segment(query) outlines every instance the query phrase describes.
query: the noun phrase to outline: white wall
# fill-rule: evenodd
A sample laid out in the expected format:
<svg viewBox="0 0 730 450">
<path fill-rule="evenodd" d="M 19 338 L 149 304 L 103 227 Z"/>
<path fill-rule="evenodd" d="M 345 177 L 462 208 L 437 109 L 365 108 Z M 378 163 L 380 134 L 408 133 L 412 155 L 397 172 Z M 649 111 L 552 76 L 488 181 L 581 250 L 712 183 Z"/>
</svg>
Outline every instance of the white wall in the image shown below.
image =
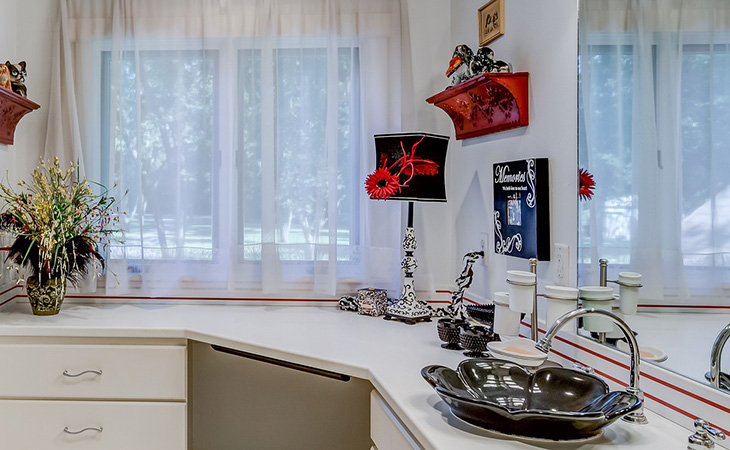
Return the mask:
<svg viewBox="0 0 730 450">
<path fill-rule="evenodd" d="M 23 118 L 16 132 L 16 142 L 24 149 L 18 156 L 16 171 L 20 177 L 26 177 L 38 164 L 39 159 L 43 153 L 50 95 L 51 63 L 51 49 L 54 25 L 56 21 L 58 9 L 58 0 L 42 0 L 24 1 L 20 0 L 16 2 L 18 31 L 22 30 L 22 39 L 18 39 L 16 52 L 18 60 L 25 60 L 27 64 L 27 72 L 26 83 L 29 98 L 39 104 L 41 108 Z"/>
<path fill-rule="evenodd" d="M 16 0 L 0 0 L 0 11 L 3 11 L 0 15 L 0 64 L 8 60 L 16 61 L 16 22 L 15 20 Z M 18 149 L 18 145 L 9 146 L 9 145 L 0 144 L 0 180 L 2 180 L 7 171 L 10 180 L 15 180 L 14 176 L 17 153 L 22 150 Z M 20 126 L 25 125 L 23 122 Z"/>
<path fill-rule="evenodd" d="M 487 232 L 489 244 L 488 269 L 478 265 L 475 269 L 475 282 L 466 295 L 471 298 L 491 297 L 491 292 L 506 289 L 505 269 L 529 270 L 527 261 L 512 257 L 498 256 L 493 253 L 492 192 L 492 163 L 532 157 L 550 158 L 551 197 L 551 241 L 568 244 L 570 248 L 571 267 L 575 266 L 577 196 L 577 0 L 552 0 L 548 2 L 537 2 L 533 0 L 505 0 L 505 35 L 489 44 L 497 58 L 512 63 L 514 71 L 530 72 L 530 123 L 528 127 L 460 141 L 452 140 L 448 162 L 449 224 L 441 224 L 436 216 L 445 214 L 434 207 L 425 222 L 440 224 L 428 229 L 428 238 L 450 241 L 448 248 L 453 249 L 448 258 L 433 259 L 434 265 L 441 263 L 438 283 L 450 286 L 461 267 L 461 258 L 466 251 L 479 249 L 480 232 Z M 422 73 L 440 77 L 441 87 L 447 83 L 444 73 L 454 47 L 464 42 L 474 50 L 478 49 L 477 11 L 486 0 L 460 0 L 451 2 L 450 26 L 451 32 L 449 50 L 435 58 L 439 64 Z M 540 285 L 553 284 L 554 268 L 549 262 L 538 263 Z M 445 113 L 440 112 L 440 123 L 446 123 L 453 138 L 453 127 Z M 575 269 L 570 268 L 568 284 L 576 283 Z M 437 51 L 445 51 L 441 44 Z"/>
</svg>

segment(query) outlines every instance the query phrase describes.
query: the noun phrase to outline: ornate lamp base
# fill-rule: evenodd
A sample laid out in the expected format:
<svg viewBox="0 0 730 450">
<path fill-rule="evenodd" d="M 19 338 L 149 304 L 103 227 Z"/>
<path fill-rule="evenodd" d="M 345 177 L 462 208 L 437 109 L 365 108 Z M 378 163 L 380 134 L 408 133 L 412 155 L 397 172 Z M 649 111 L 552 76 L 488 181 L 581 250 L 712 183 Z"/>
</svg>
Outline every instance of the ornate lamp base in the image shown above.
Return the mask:
<svg viewBox="0 0 730 450">
<path fill-rule="evenodd" d="M 405 256 L 401 262 L 404 277 L 401 295 L 399 300 L 392 303 L 386 308 L 385 317 L 386 320 L 396 320 L 411 324 L 422 321 L 427 322 L 431 321 L 432 310 L 427 303 L 417 299 L 415 293 L 413 273 L 417 267 L 417 263 L 416 259 L 413 255 L 416 245 L 415 235 L 412 225 L 412 201 L 409 210 L 409 223 L 403 241 L 403 247 L 405 252 Z"/>
<path fill-rule="evenodd" d="M 401 300 L 388 306 L 385 313 L 385 320 L 397 320 L 409 324 L 414 324 L 418 322 L 431 322 L 431 312 L 423 302 L 406 300 L 401 299 Z"/>
</svg>

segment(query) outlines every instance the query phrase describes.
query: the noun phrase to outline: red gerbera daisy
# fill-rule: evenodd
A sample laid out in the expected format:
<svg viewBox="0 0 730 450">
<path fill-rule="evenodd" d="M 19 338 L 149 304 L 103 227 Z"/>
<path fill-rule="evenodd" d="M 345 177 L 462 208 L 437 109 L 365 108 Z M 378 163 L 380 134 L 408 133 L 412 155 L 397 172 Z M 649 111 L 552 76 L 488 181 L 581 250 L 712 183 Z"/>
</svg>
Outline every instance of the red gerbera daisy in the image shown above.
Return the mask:
<svg viewBox="0 0 730 450">
<path fill-rule="evenodd" d="M 584 169 L 581 168 L 579 171 L 579 195 L 581 200 L 591 200 L 593 195 L 596 183 L 592 174 Z"/>
<path fill-rule="evenodd" d="M 370 199 L 378 199 L 385 200 L 396 193 L 400 191 L 400 186 L 397 177 L 389 172 L 384 164 L 383 166 L 377 169 L 366 178 L 365 184 L 366 190 L 370 197 Z"/>
</svg>

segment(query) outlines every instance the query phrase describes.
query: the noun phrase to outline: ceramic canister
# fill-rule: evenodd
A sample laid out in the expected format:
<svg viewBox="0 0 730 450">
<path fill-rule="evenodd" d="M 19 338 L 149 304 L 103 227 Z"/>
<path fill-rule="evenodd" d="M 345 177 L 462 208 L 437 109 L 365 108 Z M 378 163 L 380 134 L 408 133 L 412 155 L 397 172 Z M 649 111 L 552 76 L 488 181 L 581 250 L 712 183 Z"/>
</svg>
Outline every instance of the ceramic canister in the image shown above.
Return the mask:
<svg viewBox="0 0 730 450">
<path fill-rule="evenodd" d="M 493 329 L 496 334 L 507 336 L 515 336 L 519 335 L 520 321 L 520 313 L 512 310 L 509 305 L 509 293 L 505 292 L 495 292 L 493 297 L 495 306 L 494 322 Z"/>
<path fill-rule="evenodd" d="M 373 316 L 375 317 L 384 314 L 387 304 L 387 291 L 383 289 L 370 288 L 358 289 L 358 313 L 360 314 Z"/>
<path fill-rule="evenodd" d="M 619 301 L 620 309 L 623 314 L 632 315 L 636 313 L 637 311 L 639 295 L 639 287 L 641 284 L 641 276 L 639 273 L 631 272 L 621 272 L 618 274 L 619 288 Z"/>
<path fill-rule="evenodd" d="M 593 308 L 611 311 L 611 305 L 613 301 L 613 288 L 602 286 L 585 286 L 579 288 L 580 298 L 584 308 Z M 593 315 L 587 315 L 583 317 L 583 328 L 588 331 L 597 332 L 611 332 L 613 329 L 613 323 L 610 319 Z"/>
<path fill-rule="evenodd" d="M 573 310 L 577 309 L 578 304 L 579 290 L 571 287 L 557 286 L 546 286 L 544 294 L 546 301 L 546 327 L 549 328 L 561 316 Z"/>
<path fill-rule="evenodd" d="M 514 270 L 507 270 L 507 278 L 509 285 L 509 305 L 512 310 L 522 313 L 532 313 L 533 303 L 533 297 L 536 280 L 536 275 L 530 272 Z"/>
</svg>

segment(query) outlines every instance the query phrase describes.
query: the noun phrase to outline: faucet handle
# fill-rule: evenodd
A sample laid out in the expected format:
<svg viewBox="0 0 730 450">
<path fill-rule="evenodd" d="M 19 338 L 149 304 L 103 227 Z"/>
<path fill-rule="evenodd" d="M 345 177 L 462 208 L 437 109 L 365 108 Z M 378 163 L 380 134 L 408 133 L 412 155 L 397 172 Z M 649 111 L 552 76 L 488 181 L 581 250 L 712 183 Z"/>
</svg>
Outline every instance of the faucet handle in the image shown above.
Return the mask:
<svg viewBox="0 0 730 450">
<path fill-rule="evenodd" d="M 698 419 L 694 421 L 695 433 L 689 437 L 687 450 L 701 450 L 714 448 L 715 443 L 725 439 L 726 435 L 720 430 L 712 426 L 706 421 L 702 419 Z"/>
<path fill-rule="evenodd" d="M 581 371 L 587 374 L 591 374 L 591 375 L 595 374 L 595 370 L 591 367 L 575 362 L 572 364 L 574 369 Z"/>
</svg>

